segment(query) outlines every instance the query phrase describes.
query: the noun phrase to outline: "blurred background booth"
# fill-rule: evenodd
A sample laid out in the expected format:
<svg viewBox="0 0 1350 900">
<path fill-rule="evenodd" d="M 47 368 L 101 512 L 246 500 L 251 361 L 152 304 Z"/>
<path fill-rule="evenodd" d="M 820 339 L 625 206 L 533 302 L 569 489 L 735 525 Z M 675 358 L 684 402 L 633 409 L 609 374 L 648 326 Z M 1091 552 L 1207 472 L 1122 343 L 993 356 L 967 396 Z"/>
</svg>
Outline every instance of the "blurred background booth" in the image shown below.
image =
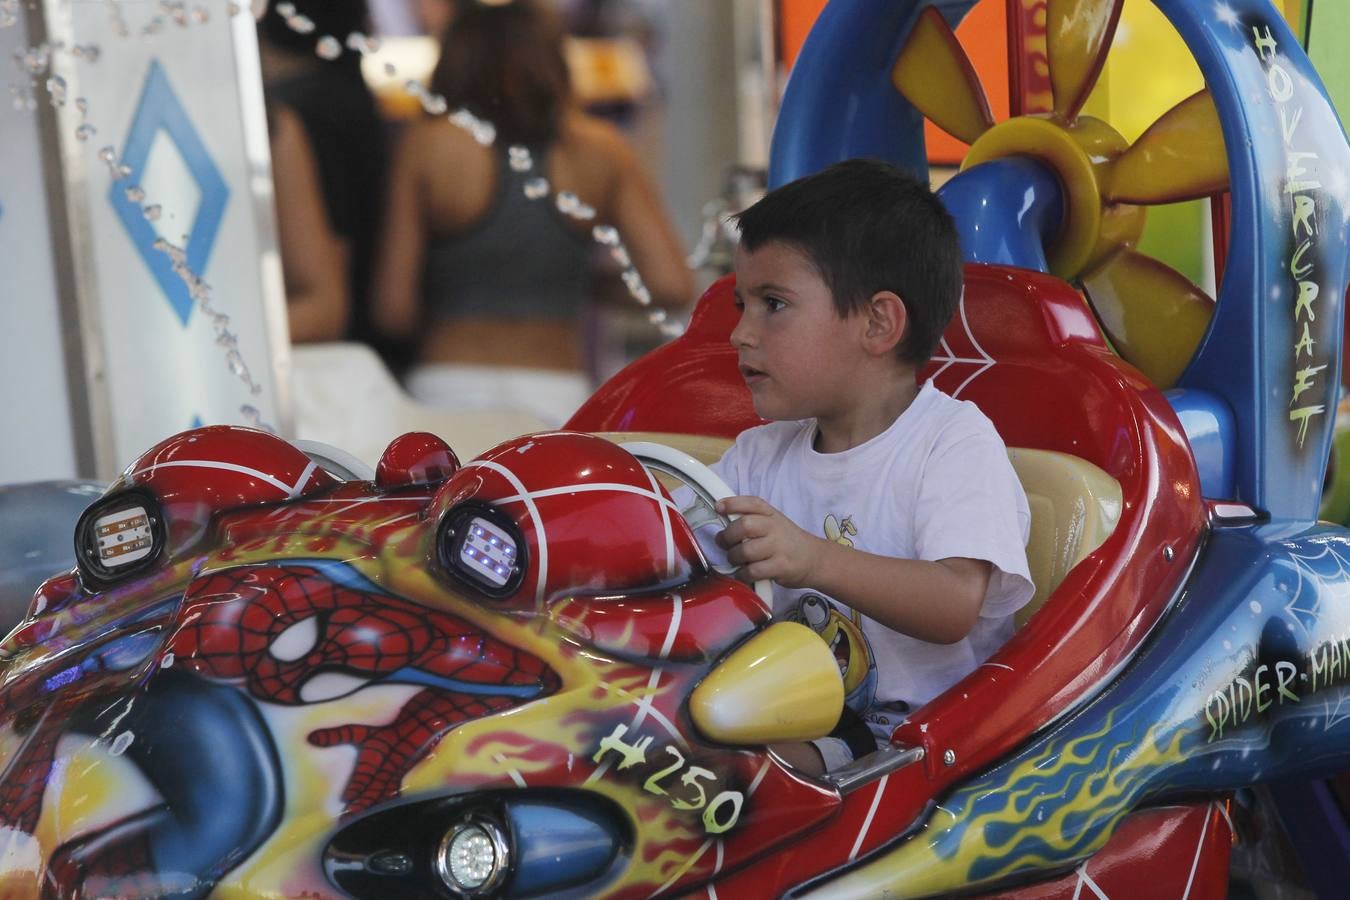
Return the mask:
<svg viewBox="0 0 1350 900">
<path fill-rule="evenodd" d="M 525 416 L 451 416 L 413 404 L 372 352 L 352 344 L 291 346 L 274 207 L 276 199 L 254 16 L 265 3 L 0 1 L 0 56 L 9 61 L 0 126 L 0 392 L 10 424 L 0 445 L 0 483 L 78 477 L 109 479 L 137 453 L 167 435 L 201 423 L 251 424 L 344 447 L 369 462 L 401 430 L 420 428 L 444 433 L 468 454 L 540 423 Z M 552 0 L 570 27 L 565 53 L 577 95 L 587 108 L 615 122 L 659 184 L 700 289 L 729 268 L 734 235 L 724 218 L 754 200 L 765 184 L 771 134 L 782 89 L 824 0 Z M 1128 0 L 1108 64 L 1084 110 L 1114 123 L 1128 141 L 1202 81 L 1179 39 L 1149 0 Z M 980 0 L 956 28 L 998 120 L 1048 105 L 1043 0 Z M 438 58 L 433 14 L 450 0 L 371 0 L 371 44 L 362 48 L 362 69 L 390 136 L 422 110 L 417 89 Z M 1152 208 L 1139 248 L 1214 293 L 1214 230 L 1224 214 L 1206 199 Z M 616 274 L 606 287 L 615 302 L 597 305 L 588 323 L 588 366 L 597 382 L 666 338 L 624 291 Z M 1350 24 L 1346 4 L 1276 0 L 1342 108 L 1350 102 L 1350 64 L 1334 43 Z M 924 135 L 934 183 L 951 176 L 968 147 L 929 124 Z"/>
</svg>

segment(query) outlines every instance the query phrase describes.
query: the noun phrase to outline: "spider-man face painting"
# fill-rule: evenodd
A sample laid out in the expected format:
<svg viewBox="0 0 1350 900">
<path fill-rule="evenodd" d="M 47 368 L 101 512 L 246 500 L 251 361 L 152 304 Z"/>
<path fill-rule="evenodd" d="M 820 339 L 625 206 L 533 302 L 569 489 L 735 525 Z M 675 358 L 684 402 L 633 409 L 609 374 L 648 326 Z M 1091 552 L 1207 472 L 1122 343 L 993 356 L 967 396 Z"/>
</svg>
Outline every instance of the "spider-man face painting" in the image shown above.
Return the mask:
<svg viewBox="0 0 1350 900">
<path fill-rule="evenodd" d="M 239 567 L 196 581 L 185 600 L 183 623 L 166 646 L 185 668 L 215 682 L 242 682 L 249 695 L 265 702 L 284 705 L 316 704 L 341 698 L 374 684 L 402 684 L 421 688 L 404 703 L 390 722 L 376 725 L 348 724 L 313 730 L 306 739 L 318 748 L 350 743 L 358 749 L 357 764 L 340 797 L 350 815 L 397 795 L 402 778 L 455 725 L 555 693 L 559 676 L 538 658 L 492 638 L 462 619 L 388 595 L 342 564 Z"/>
<path fill-rule="evenodd" d="M 461 467 L 437 439 L 392 446 L 374 482 L 340 482 L 278 439 L 241 429 L 207 428 L 172 438 L 139 459 L 82 520 L 75 538 L 91 562 L 43 586 L 25 623 L 2 646 L 5 688 L 0 694 L 0 822 L 22 867 L 3 874 L 22 894 L 202 896 L 225 884 L 276 896 L 443 896 L 429 830 L 447 837 L 470 822 L 495 822 L 512 845 L 511 890 L 644 891 L 701 878 L 747 850 L 770 819 L 749 830 L 752 784 L 782 780 L 822 815 L 828 804 L 762 755 L 705 745 L 688 722 L 687 697 L 719 656 L 767 622 L 767 611 L 747 588 L 709 572 L 669 495 L 631 455 L 602 439 L 562 433 L 515 440 Z M 589 849 L 559 869 L 553 838 Z"/>
</svg>

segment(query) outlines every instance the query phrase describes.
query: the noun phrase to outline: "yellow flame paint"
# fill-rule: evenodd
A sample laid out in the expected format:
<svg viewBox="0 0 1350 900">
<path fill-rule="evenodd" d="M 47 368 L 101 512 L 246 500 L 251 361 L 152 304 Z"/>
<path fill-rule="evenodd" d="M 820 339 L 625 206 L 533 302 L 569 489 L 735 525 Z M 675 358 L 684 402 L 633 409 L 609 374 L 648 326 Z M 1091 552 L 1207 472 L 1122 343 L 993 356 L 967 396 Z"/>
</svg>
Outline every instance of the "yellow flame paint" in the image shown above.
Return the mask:
<svg viewBox="0 0 1350 900">
<path fill-rule="evenodd" d="M 919 898 L 994 883 L 1009 875 L 1037 868 L 1060 868 L 1090 855 L 1106 843 L 1119 823 L 1132 809 L 1136 794 L 1151 774 L 1183 758 L 1179 748 L 1187 730 L 1174 722 L 1149 727 L 1144 734 L 1120 735 L 1111 715 L 1100 729 L 1062 744 L 1051 742 L 1042 751 L 1017 763 L 1013 769 L 973 784 L 939 805 L 932 819 L 920 833 L 890 852 L 821 888 L 830 898 L 859 897 Z M 989 828 L 1006 824 L 1015 836 L 1005 847 L 990 844 Z M 1007 796 L 992 812 L 975 812 L 980 803 L 999 791 Z M 999 859 L 1003 863 L 974 877 L 974 864 Z M 1049 793 L 1040 793 L 1056 775 L 1066 777 L 1061 788 Z M 1028 838 L 1042 851 L 1009 851 Z M 1066 821 L 1072 816 L 1085 817 L 1066 835 Z M 1029 814 L 1038 806 L 1049 813 L 1033 821 Z M 1082 779 L 1068 779 L 1075 770 L 1087 773 Z M 1097 834 L 1088 842 L 1081 838 L 1095 829 Z"/>
</svg>

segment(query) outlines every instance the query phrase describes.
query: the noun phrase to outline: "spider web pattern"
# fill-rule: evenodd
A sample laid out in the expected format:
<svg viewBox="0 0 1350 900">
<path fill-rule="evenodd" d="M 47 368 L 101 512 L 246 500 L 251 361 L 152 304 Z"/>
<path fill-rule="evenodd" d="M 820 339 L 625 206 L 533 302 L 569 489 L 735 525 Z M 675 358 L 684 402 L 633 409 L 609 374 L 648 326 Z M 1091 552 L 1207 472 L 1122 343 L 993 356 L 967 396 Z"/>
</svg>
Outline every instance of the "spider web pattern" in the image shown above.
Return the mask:
<svg viewBox="0 0 1350 900">
<path fill-rule="evenodd" d="M 1324 597 L 1341 601 L 1350 598 L 1350 561 L 1329 541 L 1320 545 L 1320 552 L 1314 555 L 1300 554 L 1294 546 L 1286 545 L 1286 550 L 1299 580 L 1291 598 L 1283 607 L 1289 619 L 1301 627 L 1306 637 L 1314 638 L 1313 630 L 1323 619 Z M 1346 691 L 1336 691 L 1327 695 L 1324 701 L 1326 716 L 1323 730 L 1328 731 L 1350 717 L 1350 709 L 1346 709 Z"/>
<path fill-rule="evenodd" d="M 975 356 L 959 356 L 953 348 L 945 332 L 941 339 L 938 350 L 932 357 L 932 361 L 939 364 L 929 379 L 936 384 L 939 378 L 951 367 L 961 365 L 976 366 L 974 371 L 947 393 L 953 397 L 958 397 L 965 388 L 976 378 L 995 365 L 995 360 L 983 348 L 974 335 L 969 323 L 966 311 L 965 298 L 963 294 L 959 305 L 957 318 Z"/>
</svg>

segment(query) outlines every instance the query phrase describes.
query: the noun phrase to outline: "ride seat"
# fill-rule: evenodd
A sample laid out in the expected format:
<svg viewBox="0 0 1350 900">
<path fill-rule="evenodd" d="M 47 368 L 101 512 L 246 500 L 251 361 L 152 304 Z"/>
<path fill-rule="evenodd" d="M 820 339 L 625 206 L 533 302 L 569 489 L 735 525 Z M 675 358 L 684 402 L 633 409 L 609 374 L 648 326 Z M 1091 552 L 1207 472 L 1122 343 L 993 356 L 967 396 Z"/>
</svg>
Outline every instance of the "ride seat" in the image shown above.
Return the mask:
<svg viewBox="0 0 1350 900">
<path fill-rule="evenodd" d="M 1030 573 L 1036 589 L 1032 600 L 1015 615 L 1016 626 L 1020 628 L 1044 603 L 1072 569 L 1105 541 L 1118 523 L 1122 508 L 1122 495 L 1119 483 L 1096 465 L 1069 454 L 1028 448 L 1009 448 L 1009 457 L 1027 496 L 1031 518 L 1027 555 Z M 608 432 L 600 435 L 617 443 L 632 441 L 653 441 L 680 449 L 704 464 L 714 463 L 733 442 L 727 438 L 661 432 Z"/>
<path fill-rule="evenodd" d="M 1029 569 L 1036 589 L 1032 600 L 1015 614 L 1016 627 L 1020 628 L 1044 603 L 1072 569 L 1088 555 L 1101 546 L 1114 530 L 1122 511 L 1122 493 L 1119 483 L 1100 468 L 1080 458 L 1064 453 L 1024 448 L 1009 448 L 1009 456 L 1027 497 L 1031 518 L 1027 554 Z"/>
</svg>

